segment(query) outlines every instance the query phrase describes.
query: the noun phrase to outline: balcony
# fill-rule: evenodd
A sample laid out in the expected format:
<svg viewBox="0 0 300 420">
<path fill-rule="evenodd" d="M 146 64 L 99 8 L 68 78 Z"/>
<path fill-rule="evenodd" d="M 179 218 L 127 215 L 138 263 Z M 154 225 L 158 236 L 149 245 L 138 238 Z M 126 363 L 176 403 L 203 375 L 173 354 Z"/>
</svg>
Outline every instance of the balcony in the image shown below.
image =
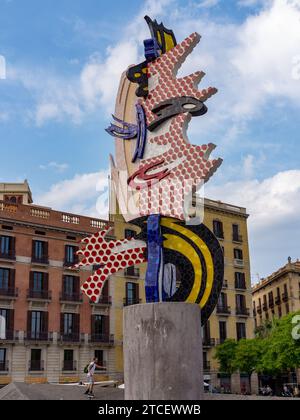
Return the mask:
<svg viewBox="0 0 300 420">
<path fill-rule="evenodd" d="M 232 241 L 237 243 L 241 243 L 243 242 L 243 238 L 242 235 L 238 234 L 233 234 L 232 239 Z"/>
<path fill-rule="evenodd" d="M 289 300 L 288 293 L 287 292 L 283 292 L 282 296 L 282 300 L 283 302 L 287 302 Z"/>
<path fill-rule="evenodd" d="M 129 267 L 124 270 L 124 275 L 127 277 L 139 278 L 140 276 L 140 269 L 138 268 L 133 267 Z"/>
<path fill-rule="evenodd" d="M 27 292 L 27 300 L 42 300 L 51 301 L 52 299 L 52 292 L 48 290 L 42 290 L 28 289 Z"/>
<path fill-rule="evenodd" d="M 45 256 L 32 256 L 31 260 L 32 264 L 45 265 L 49 265 L 49 259 L 48 255 L 43 255 Z"/>
<path fill-rule="evenodd" d="M 77 361 L 69 360 L 64 360 L 63 362 L 63 366 L 62 371 L 66 371 L 73 372 L 77 371 Z"/>
<path fill-rule="evenodd" d="M 256 308 L 253 308 L 253 316 L 256 317 L 257 313 Z"/>
<path fill-rule="evenodd" d="M 16 259 L 15 250 L 6 250 L 8 251 L 0 252 L 0 259 L 5 260 L 11 261 L 15 261 Z"/>
<path fill-rule="evenodd" d="M 204 337 L 202 343 L 203 347 L 205 348 L 214 347 L 216 344 L 216 340 L 211 338 Z"/>
<path fill-rule="evenodd" d="M 261 305 L 258 305 L 257 308 L 257 312 L 258 314 L 262 314 L 262 309 Z"/>
<path fill-rule="evenodd" d="M 73 266 L 79 263 L 79 257 L 76 255 L 75 254 L 73 261 L 70 261 L 66 259 L 64 261 L 63 266 L 68 269 L 69 267 L 69 269 L 73 268 Z"/>
<path fill-rule="evenodd" d="M 5 360 L 7 361 L 0 361 L 0 372 L 8 372 L 9 370 L 9 361 Z"/>
<path fill-rule="evenodd" d="M 15 332 L 13 330 L 7 329 L 5 332 L 5 337 L 4 337 L 0 335 L 0 343 L 3 342 L 15 341 L 16 340 L 15 336 Z"/>
<path fill-rule="evenodd" d="M 268 309 L 268 307 L 267 302 L 264 302 L 262 306 L 263 311 L 267 311 Z"/>
<path fill-rule="evenodd" d="M 235 283 L 235 288 L 239 290 L 245 290 L 247 289 L 245 280 L 236 280 Z"/>
<path fill-rule="evenodd" d="M 244 268 L 245 264 L 243 259 L 234 259 L 234 266 L 238 268 Z"/>
<path fill-rule="evenodd" d="M 83 297 L 82 293 L 71 293 L 61 292 L 60 295 L 60 302 L 69 302 L 82 303 L 83 301 Z"/>
<path fill-rule="evenodd" d="M 69 333 L 67 334 L 62 334 L 60 337 L 60 341 L 64 343 L 79 343 L 80 341 L 80 334 L 78 333 Z"/>
<path fill-rule="evenodd" d="M 89 339 L 90 343 L 99 343 L 107 345 L 113 345 L 114 343 L 114 335 L 110 334 L 104 334 L 98 333 L 100 334 L 92 334 Z"/>
<path fill-rule="evenodd" d="M 208 361 L 204 360 L 203 363 L 203 370 L 207 372 L 211 371 L 210 370 L 210 366 L 211 367 L 210 361 Z"/>
<path fill-rule="evenodd" d="M 141 303 L 141 299 L 133 298 L 124 298 L 123 301 L 123 306 L 125 307 L 133 305 L 139 304 Z"/>
<path fill-rule="evenodd" d="M 272 298 L 269 302 L 269 308 L 273 309 L 274 307 L 274 301 Z"/>
<path fill-rule="evenodd" d="M 108 306 L 112 304 L 112 297 L 107 295 L 101 295 L 98 302 L 97 303 L 93 302 L 90 302 L 92 306 L 93 305 L 101 305 Z"/>
<path fill-rule="evenodd" d="M 276 305 L 280 305 L 281 303 L 281 298 L 279 295 L 275 297 L 275 303 Z"/>
<path fill-rule="evenodd" d="M 25 339 L 26 341 L 39 342 L 50 342 L 52 338 L 51 334 L 49 332 L 45 331 L 41 332 L 33 331 L 27 331 L 25 335 Z"/>
<path fill-rule="evenodd" d="M 40 372 L 44 371 L 44 361 L 42 360 L 30 360 L 29 363 L 29 372 Z"/>
<path fill-rule="evenodd" d="M 18 289 L 14 288 L 0 288 L 0 297 L 2 297 L 14 299 L 18 297 Z"/>
<path fill-rule="evenodd" d="M 227 316 L 231 314 L 231 308 L 227 305 L 217 305 L 217 314 L 221 315 L 225 315 Z"/>
<path fill-rule="evenodd" d="M 250 312 L 249 308 L 243 307 L 237 307 L 236 310 L 236 315 L 240 316 L 244 316 L 248 317 L 250 316 Z"/>
</svg>

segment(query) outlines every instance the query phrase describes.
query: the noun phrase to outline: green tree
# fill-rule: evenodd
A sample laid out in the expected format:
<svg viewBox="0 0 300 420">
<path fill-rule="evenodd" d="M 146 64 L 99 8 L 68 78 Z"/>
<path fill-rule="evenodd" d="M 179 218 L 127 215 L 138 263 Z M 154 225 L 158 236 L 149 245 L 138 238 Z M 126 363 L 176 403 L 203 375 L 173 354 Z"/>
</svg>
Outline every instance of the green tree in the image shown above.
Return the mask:
<svg viewBox="0 0 300 420">
<path fill-rule="evenodd" d="M 259 366 L 262 355 L 264 350 L 263 347 L 264 340 L 257 338 L 252 339 L 243 339 L 238 342 L 236 347 L 234 360 L 233 361 L 233 366 L 235 370 L 238 370 L 243 373 L 247 373 L 250 377 L 254 371 L 258 371 Z"/>
<path fill-rule="evenodd" d="M 227 339 L 221 344 L 216 347 L 215 359 L 218 360 L 220 368 L 220 372 L 230 374 L 232 374 L 235 370 L 234 362 L 236 349 L 237 347 L 237 343 L 235 340 L 231 339 Z"/>
</svg>

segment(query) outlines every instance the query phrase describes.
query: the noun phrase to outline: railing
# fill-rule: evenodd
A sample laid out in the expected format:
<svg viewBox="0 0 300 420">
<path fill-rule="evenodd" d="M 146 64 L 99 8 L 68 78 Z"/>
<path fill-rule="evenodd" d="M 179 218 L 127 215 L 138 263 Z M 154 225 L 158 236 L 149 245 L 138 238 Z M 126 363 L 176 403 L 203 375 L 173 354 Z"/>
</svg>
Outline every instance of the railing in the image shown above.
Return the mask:
<svg viewBox="0 0 300 420">
<path fill-rule="evenodd" d="M 44 255 L 39 257 L 33 255 L 31 260 L 32 262 L 32 263 L 48 265 L 49 263 L 49 259 L 48 255 Z"/>
<path fill-rule="evenodd" d="M 203 361 L 203 370 L 206 371 L 210 371 L 210 365 L 211 367 L 210 361 Z"/>
<path fill-rule="evenodd" d="M 238 234 L 233 234 L 232 237 L 233 242 L 243 243 L 241 242 L 243 242 L 243 238 L 242 235 Z"/>
<path fill-rule="evenodd" d="M 47 300 L 51 300 L 52 298 L 52 291 L 46 290 L 42 290 L 28 289 L 27 292 L 27 299 L 32 299 Z"/>
<path fill-rule="evenodd" d="M 93 343 L 98 343 L 113 344 L 114 342 L 114 335 L 110 334 L 103 334 L 99 333 L 101 334 L 92 334 L 89 339 L 90 342 Z"/>
<path fill-rule="evenodd" d="M 243 259 L 234 259 L 234 266 L 241 268 L 243 268 L 245 264 Z"/>
<path fill-rule="evenodd" d="M 25 335 L 25 340 L 30 341 L 44 341 L 48 342 L 51 340 L 51 336 L 49 332 L 43 331 L 44 332 L 31 331 L 27 331 Z"/>
<path fill-rule="evenodd" d="M 220 314 L 224 314 L 228 315 L 231 314 L 231 308 L 227 305 L 217 305 L 217 313 Z"/>
<path fill-rule="evenodd" d="M 73 261 L 69 261 L 66 259 L 65 258 L 63 266 L 67 268 L 71 268 L 75 265 L 79 263 L 79 258 L 76 254 L 74 257 L 74 260 Z"/>
<path fill-rule="evenodd" d="M 61 342 L 80 342 L 80 334 L 78 333 L 70 333 L 66 334 L 62 334 L 60 338 L 61 340 Z"/>
<path fill-rule="evenodd" d="M 9 370 L 9 361 L 5 360 L 6 361 L 0 361 L 0 372 L 8 372 Z"/>
<path fill-rule="evenodd" d="M 18 297 L 18 289 L 14 288 L 0 288 L 0 296 L 5 297 L 10 297 L 14 298 Z"/>
<path fill-rule="evenodd" d="M 257 313 L 260 314 L 262 313 L 262 308 L 259 304 L 259 306 L 257 306 Z"/>
<path fill-rule="evenodd" d="M 30 372 L 35 371 L 44 371 L 44 361 L 42 360 L 30 360 L 29 363 L 29 370 Z"/>
<path fill-rule="evenodd" d="M 278 305 L 281 303 L 281 297 L 280 296 L 276 296 L 275 299 L 275 304 Z"/>
<path fill-rule="evenodd" d="M 62 214 L 61 217 L 62 222 L 66 223 L 71 224 L 79 225 L 80 223 L 80 217 L 73 215 L 66 214 Z"/>
<path fill-rule="evenodd" d="M 216 342 L 216 340 L 211 338 L 208 338 L 204 337 L 202 343 L 204 348 L 205 347 L 211 347 L 215 346 Z"/>
<path fill-rule="evenodd" d="M 15 250 L 9 250 L 2 252 L 0 250 L 0 259 L 13 260 L 15 260 L 16 259 Z"/>
<path fill-rule="evenodd" d="M 14 330 L 6 329 L 5 332 L 5 337 L 1 337 L 1 334 L 0 337 L 0 342 L 3 341 L 10 341 L 15 340 L 15 334 Z"/>
<path fill-rule="evenodd" d="M 101 230 L 105 228 L 108 224 L 108 222 L 107 221 L 99 220 L 91 220 L 90 222 L 90 226 L 94 228 L 100 229 Z"/>
<path fill-rule="evenodd" d="M 268 306 L 266 302 L 264 302 L 262 306 L 263 311 L 267 311 L 268 310 Z"/>
<path fill-rule="evenodd" d="M 283 292 L 282 294 L 282 298 L 283 302 L 287 302 L 289 298 L 288 295 L 288 293 L 287 292 Z"/>
<path fill-rule="evenodd" d="M 138 278 L 140 275 L 140 269 L 138 268 L 133 267 L 129 267 L 124 270 L 124 274 L 125 276 Z"/>
<path fill-rule="evenodd" d="M 61 292 L 60 295 L 60 301 L 63 302 L 83 302 L 83 295 L 80 293 L 71 293 Z"/>
<path fill-rule="evenodd" d="M 0 201 L 0 211 L 3 211 L 11 213 L 16 213 L 18 209 L 18 205 L 13 203 L 2 201 Z"/>
<path fill-rule="evenodd" d="M 112 303 L 112 297 L 107 295 L 101 295 L 98 302 L 97 301 L 96 306 L 97 304 L 102 305 L 100 304 L 105 305 L 111 305 Z M 94 302 L 93 304 L 95 304 Z"/>
<path fill-rule="evenodd" d="M 247 308 L 241 307 L 237 307 L 236 310 L 236 315 L 249 316 L 250 316 L 250 310 Z"/>
<path fill-rule="evenodd" d="M 141 299 L 133 298 L 124 298 L 123 301 L 123 305 L 124 307 L 134 305 L 141 303 Z"/>
<path fill-rule="evenodd" d="M 246 282 L 243 280 L 236 280 L 235 283 L 235 288 L 241 290 L 246 290 Z"/>
<path fill-rule="evenodd" d="M 63 362 L 63 366 L 62 370 L 65 371 L 77 371 L 77 361 L 69 360 L 71 361 L 67 360 L 64 360 Z"/>
<path fill-rule="evenodd" d="M 49 219 L 50 215 L 50 211 L 40 208 L 31 207 L 30 210 L 30 215 L 34 217 L 45 219 Z"/>
</svg>

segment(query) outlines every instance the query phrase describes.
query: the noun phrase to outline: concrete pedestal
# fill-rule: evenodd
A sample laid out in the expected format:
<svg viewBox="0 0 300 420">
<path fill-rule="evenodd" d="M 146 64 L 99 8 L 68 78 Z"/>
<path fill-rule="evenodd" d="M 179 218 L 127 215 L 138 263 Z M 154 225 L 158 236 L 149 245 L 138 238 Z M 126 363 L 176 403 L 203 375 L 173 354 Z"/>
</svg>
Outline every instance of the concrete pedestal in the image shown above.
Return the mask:
<svg viewBox="0 0 300 420">
<path fill-rule="evenodd" d="M 201 313 L 198 305 L 183 303 L 166 302 L 162 303 L 144 304 L 126 307 L 124 311 L 124 349 L 124 364 L 125 400 L 200 400 L 203 396 L 203 377 L 202 354 L 201 325 Z"/>
</svg>

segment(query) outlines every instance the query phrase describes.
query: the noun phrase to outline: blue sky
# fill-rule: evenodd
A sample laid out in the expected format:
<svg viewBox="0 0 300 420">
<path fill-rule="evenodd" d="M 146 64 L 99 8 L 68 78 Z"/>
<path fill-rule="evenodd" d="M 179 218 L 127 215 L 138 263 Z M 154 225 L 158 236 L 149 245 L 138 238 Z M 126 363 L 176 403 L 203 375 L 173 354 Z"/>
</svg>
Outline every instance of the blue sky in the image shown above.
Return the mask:
<svg viewBox="0 0 300 420">
<path fill-rule="evenodd" d="M 290 254 L 294 260 L 299 257 L 298 239 L 300 231 L 299 213 L 300 209 L 299 120 L 300 94 L 300 0 L 154 0 L 150 1 L 54 0 L 0 0 L 0 53 L 6 60 L 6 80 L 0 80 L 0 181 L 11 181 L 28 179 L 36 202 L 59 209 L 90 214 L 104 213 L 106 206 L 106 183 L 109 153 L 113 153 L 113 141 L 103 130 L 109 124 L 120 74 L 130 64 L 138 63 L 142 56 L 142 41 L 148 34 L 143 18 L 145 14 L 163 21 L 167 27 L 172 27 L 179 41 L 195 30 L 202 35 L 202 41 L 180 71 L 184 74 L 203 69 L 207 74 L 202 83 L 204 87 L 211 85 L 219 88 L 219 93 L 207 102 L 209 112 L 205 117 L 192 121 L 189 132 L 191 142 L 200 144 L 213 141 L 218 146 L 214 154 L 225 158 L 222 167 L 207 185 L 206 193 L 208 197 L 246 206 L 251 216 L 249 220 L 253 281 L 259 276 L 266 275 L 284 264 Z"/>
</svg>

